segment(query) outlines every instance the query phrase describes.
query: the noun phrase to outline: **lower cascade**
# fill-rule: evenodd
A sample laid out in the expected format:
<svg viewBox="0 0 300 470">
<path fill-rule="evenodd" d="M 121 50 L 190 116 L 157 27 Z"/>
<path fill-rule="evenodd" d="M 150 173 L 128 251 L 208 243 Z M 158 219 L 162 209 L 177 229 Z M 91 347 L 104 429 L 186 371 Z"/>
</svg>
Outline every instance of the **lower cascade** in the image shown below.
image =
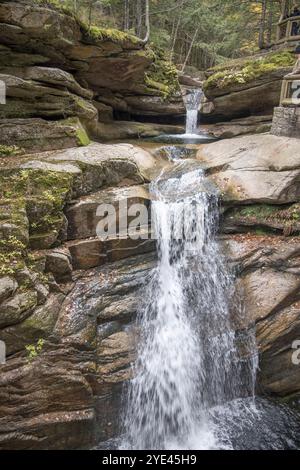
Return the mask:
<svg viewBox="0 0 300 470">
<path fill-rule="evenodd" d="M 256 347 L 251 333 L 236 334 L 232 322 L 232 313 L 236 318 L 244 314 L 234 287 L 234 278 L 228 270 L 216 236 L 219 216 L 218 193 L 206 179 L 202 170 L 187 161 L 175 163 L 176 169 L 160 176 L 150 187 L 153 199 L 152 216 L 158 250 L 158 265 L 152 275 L 138 320 L 140 335 L 137 360 L 134 366 L 133 377 L 129 385 L 124 421 L 125 435 L 122 448 L 145 449 L 202 449 L 233 448 L 227 422 L 234 419 L 234 411 L 227 405 L 242 400 L 248 411 L 255 414 L 254 395 L 256 364 Z"/>
</svg>

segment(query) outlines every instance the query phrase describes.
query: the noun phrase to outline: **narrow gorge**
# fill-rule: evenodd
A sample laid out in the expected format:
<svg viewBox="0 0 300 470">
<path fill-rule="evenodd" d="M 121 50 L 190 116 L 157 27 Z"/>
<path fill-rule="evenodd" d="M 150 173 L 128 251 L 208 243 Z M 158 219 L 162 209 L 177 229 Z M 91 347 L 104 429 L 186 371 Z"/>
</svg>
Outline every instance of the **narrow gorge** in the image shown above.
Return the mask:
<svg viewBox="0 0 300 470">
<path fill-rule="evenodd" d="M 56 2 L 27 0 L 13 1 L 0 1 L 0 84 L 5 90 L 5 99 L 0 105 L 0 450 L 59 449 L 134 450 L 300 450 L 300 135 L 285 135 L 286 128 L 273 121 L 273 110 L 282 117 L 279 106 L 282 77 L 291 73 L 296 59 L 286 46 L 210 68 L 204 74 L 187 67 L 179 71 L 160 47 L 118 29 L 88 26 Z"/>
</svg>

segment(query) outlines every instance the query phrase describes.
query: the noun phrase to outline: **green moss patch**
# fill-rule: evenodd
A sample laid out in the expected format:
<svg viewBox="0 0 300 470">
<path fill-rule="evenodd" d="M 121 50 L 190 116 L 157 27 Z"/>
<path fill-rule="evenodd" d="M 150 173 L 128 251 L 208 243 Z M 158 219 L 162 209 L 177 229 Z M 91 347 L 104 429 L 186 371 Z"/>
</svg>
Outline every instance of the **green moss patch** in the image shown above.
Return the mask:
<svg viewBox="0 0 300 470">
<path fill-rule="evenodd" d="M 268 227 L 271 231 L 276 230 L 282 231 L 284 235 L 288 236 L 300 231 L 300 203 L 287 206 L 282 207 L 282 206 L 269 205 L 265 204 L 255 205 L 233 209 L 230 213 L 230 218 L 235 220 L 238 223 L 246 223 L 247 225 L 260 226 L 264 226 L 257 229 L 265 232 Z"/>
<path fill-rule="evenodd" d="M 227 65 L 218 67 L 211 69 L 212 75 L 204 82 L 204 90 L 207 91 L 214 88 L 223 89 L 229 86 L 234 85 L 245 84 L 281 68 L 292 67 L 295 63 L 295 58 L 288 50 L 279 52 L 275 52 L 258 57 L 245 59 L 242 61 L 230 61 Z"/>
<path fill-rule="evenodd" d="M 71 9 L 71 8 L 66 5 L 60 0 L 32 0 L 33 2 L 34 3 L 40 6 L 42 6 L 54 9 L 58 11 L 73 17 L 76 19 L 74 13 Z"/>
<path fill-rule="evenodd" d="M 29 232 L 31 236 L 43 232 L 54 232 L 56 239 L 64 223 L 63 208 L 71 193 L 73 178 L 71 174 L 58 173 L 53 171 L 31 170 L 21 170 L 15 171 L 11 171 L 3 172 L 0 176 L 0 199 L 14 206 L 18 205 L 25 208 L 29 222 Z"/>
<path fill-rule="evenodd" d="M 84 36 L 88 39 L 94 41 L 110 41 L 121 44 L 127 42 L 137 45 L 141 43 L 140 39 L 132 34 L 125 32 L 119 30 L 114 28 L 107 28 L 101 27 L 94 25 L 88 25 L 84 22 L 76 15 L 72 9 L 59 0 L 33 0 L 35 4 L 57 10 L 58 12 L 63 13 L 67 15 L 72 17 L 78 24 Z"/>
<path fill-rule="evenodd" d="M 77 139 L 77 145 L 80 146 L 86 146 L 90 144 L 91 142 L 89 137 L 85 129 L 78 118 L 68 118 L 63 121 L 64 124 L 74 127 L 76 139 Z M 70 133 L 71 138 L 73 135 L 73 129 Z"/>
<path fill-rule="evenodd" d="M 12 275 L 16 270 L 24 268 L 25 265 L 24 260 L 26 245 L 19 240 L 14 235 L 10 235 L 6 238 L 0 240 L 0 276 L 5 275 Z"/>
<path fill-rule="evenodd" d="M 158 91 L 162 95 L 163 99 L 168 100 L 173 96 L 180 91 L 180 88 L 178 78 L 178 74 L 177 70 L 175 66 L 166 56 L 164 52 L 156 48 L 152 51 L 151 51 L 153 62 L 150 67 L 146 73 L 145 83 L 150 90 Z"/>
<path fill-rule="evenodd" d="M 133 35 L 129 33 L 112 28 L 103 28 L 95 25 L 89 26 L 81 22 L 80 24 L 83 34 L 88 38 L 94 41 L 109 41 L 117 43 L 121 43 L 129 42 L 136 45 L 141 43 L 140 39 Z"/>
<path fill-rule="evenodd" d="M 11 157 L 20 155 L 24 153 L 24 150 L 16 146 L 14 146 L 0 145 L 0 158 L 7 157 Z"/>
</svg>

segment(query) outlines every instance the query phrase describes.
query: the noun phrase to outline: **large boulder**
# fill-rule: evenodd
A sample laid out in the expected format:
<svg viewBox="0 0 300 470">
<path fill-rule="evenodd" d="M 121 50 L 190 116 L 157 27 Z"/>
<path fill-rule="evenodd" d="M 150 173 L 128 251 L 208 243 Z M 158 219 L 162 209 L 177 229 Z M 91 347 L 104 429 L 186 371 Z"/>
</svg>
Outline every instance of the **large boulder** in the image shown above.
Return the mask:
<svg viewBox="0 0 300 470">
<path fill-rule="evenodd" d="M 9 450 L 16 449 L 72 449 L 87 446 L 92 442 L 95 424 L 95 416 L 93 408 L 93 397 L 91 385 L 80 370 L 80 367 L 73 362 L 75 358 L 79 359 L 79 353 L 75 354 L 65 348 L 60 350 L 44 352 L 42 357 L 37 357 L 35 361 L 30 362 L 24 358 L 15 359 L 5 366 L 1 366 L 0 387 L 0 420 L 1 424 L 0 439 L 0 448 Z M 84 353 L 80 356 L 84 360 Z"/>
<path fill-rule="evenodd" d="M 211 70 L 209 78 L 204 83 L 204 89 L 205 95 L 210 104 L 204 102 L 201 110 L 203 118 L 206 118 L 213 122 L 258 114 L 272 114 L 274 106 L 277 106 L 280 100 L 280 96 L 282 79 L 287 73 L 291 72 L 295 59 L 288 51 L 283 50 L 237 60 L 226 63 Z"/>
<path fill-rule="evenodd" d="M 128 209 L 135 204 L 144 205 L 148 212 L 150 204 L 150 196 L 147 185 L 139 185 L 107 190 L 103 190 L 88 196 L 83 197 L 67 207 L 66 214 L 68 222 L 68 240 L 89 238 L 97 236 L 97 223 L 101 220 L 101 216 L 96 214 L 99 206 L 108 204 L 113 207 L 118 218 L 116 222 L 116 228 L 119 233 L 120 227 L 120 223 L 123 224 L 123 229 L 128 230 L 128 224 L 136 217 L 135 213 L 128 217 L 127 212 L 124 214 L 120 213 L 121 203 L 125 204 L 124 209 Z M 148 217 L 146 223 L 148 227 Z M 127 220 L 125 221 L 125 216 Z"/>
<path fill-rule="evenodd" d="M 5 276 L 0 278 L 0 303 L 2 302 L 12 295 L 16 290 L 18 285 L 17 284 L 16 280 L 14 278 L 7 276 Z"/>
<path fill-rule="evenodd" d="M 102 141 L 106 141 L 148 138 L 157 137 L 166 134 L 184 134 L 184 127 L 180 125 L 161 124 L 127 121 L 114 121 L 109 123 L 105 122 L 99 122 L 94 133 Z"/>
<path fill-rule="evenodd" d="M 177 95 L 177 99 L 175 98 L 164 103 L 159 96 L 131 96 L 124 98 L 128 106 L 128 111 L 132 114 L 136 116 L 140 115 L 153 117 L 158 116 L 172 116 L 176 117 L 185 116 L 186 111 L 181 95 Z"/>
<path fill-rule="evenodd" d="M 44 119 L 36 118 L 29 118 L 25 119 L 0 119 L 0 139 L 2 144 L 9 146 L 16 146 L 20 149 L 32 152 L 31 153 L 51 150 L 55 150 L 85 145 L 89 144 L 89 139 L 85 130 L 81 124 L 78 118 L 71 118 L 66 120 L 56 121 L 48 121 Z"/>
<path fill-rule="evenodd" d="M 197 159 L 203 162 L 207 171 L 211 175 L 211 179 L 215 182 L 223 194 L 225 201 L 229 204 L 239 204 L 260 203 L 283 204 L 299 201 L 300 191 L 299 181 L 300 177 L 299 163 L 300 165 L 299 144 L 297 139 L 288 138 L 269 135 L 258 135 L 256 136 L 247 136 L 218 142 L 202 146 L 197 155 Z"/>
<path fill-rule="evenodd" d="M 38 155 L 32 155 L 33 159 L 21 164 L 21 169 L 57 172 L 72 176 L 74 181 L 72 188 L 72 193 L 73 197 L 78 197 L 98 190 L 103 187 L 116 186 L 120 184 L 129 184 L 142 183 L 150 178 L 152 173 L 159 170 L 159 164 L 150 153 L 138 147 L 128 144 L 123 144 L 109 145 L 97 143 L 93 143 L 88 146 L 68 149 L 59 151 L 45 152 Z"/>
<path fill-rule="evenodd" d="M 265 116 L 250 116 L 246 118 L 234 119 L 230 121 L 221 122 L 219 123 L 202 125 L 200 128 L 206 130 L 209 134 L 218 139 L 228 139 L 240 136 L 247 135 L 259 134 L 268 132 L 271 128 L 272 122 L 272 115 Z"/>
</svg>

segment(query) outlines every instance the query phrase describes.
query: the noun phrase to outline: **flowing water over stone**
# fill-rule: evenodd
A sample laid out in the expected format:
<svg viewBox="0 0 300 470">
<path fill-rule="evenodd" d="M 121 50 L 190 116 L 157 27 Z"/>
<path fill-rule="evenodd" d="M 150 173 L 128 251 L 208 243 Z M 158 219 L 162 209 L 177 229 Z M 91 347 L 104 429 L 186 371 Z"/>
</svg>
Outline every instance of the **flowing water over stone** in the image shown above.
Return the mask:
<svg viewBox="0 0 300 470">
<path fill-rule="evenodd" d="M 134 377 L 129 386 L 125 418 L 125 441 L 122 446 L 138 449 L 197 449 L 230 448 L 231 442 L 225 424 L 221 430 L 218 426 L 219 418 L 213 417 L 212 410 L 222 409 L 226 403 L 245 397 L 253 397 L 255 380 L 256 356 L 253 339 L 250 334 L 243 336 L 243 351 L 239 346 L 239 339 L 233 330 L 231 315 L 237 316 L 242 313 L 234 288 L 233 278 L 228 271 L 215 235 L 218 227 L 218 193 L 205 178 L 203 171 L 194 163 L 185 162 L 176 164 L 176 169 L 164 174 L 152 184 L 151 191 L 153 198 L 152 217 L 157 238 L 159 259 L 157 268 L 154 272 L 138 322 L 141 330 L 141 335 L 137 361 L 134 368 Z M 257 412 L 251 399 L 248 405 L 252 407 L 252 413 Z"/>
<path fill-rule="evenodd" d="M 153 138 L 153 141 L 173 144 L 180 143 L 188 143 L 192 144 L 203 143 L 208 143 L 217 140 L 216 138 L 198 129 L 198 123 L 199 107 L 203 96 L 203 92 L 201 88 L 190 89 L 185 98 L 186 114 L 186 129 L 184 134 L 172 135 L 163 135 Z"/>
<path fill-rule="evenodd" d="M 203 93 L 202 89 L 193 89 L 187 96 L 185 102 L 187 111 L 186 120 L 186 135 L 193 135 L 197 134 L 198 120 L 198 112 L 201 100 Z"/>
</svg>

